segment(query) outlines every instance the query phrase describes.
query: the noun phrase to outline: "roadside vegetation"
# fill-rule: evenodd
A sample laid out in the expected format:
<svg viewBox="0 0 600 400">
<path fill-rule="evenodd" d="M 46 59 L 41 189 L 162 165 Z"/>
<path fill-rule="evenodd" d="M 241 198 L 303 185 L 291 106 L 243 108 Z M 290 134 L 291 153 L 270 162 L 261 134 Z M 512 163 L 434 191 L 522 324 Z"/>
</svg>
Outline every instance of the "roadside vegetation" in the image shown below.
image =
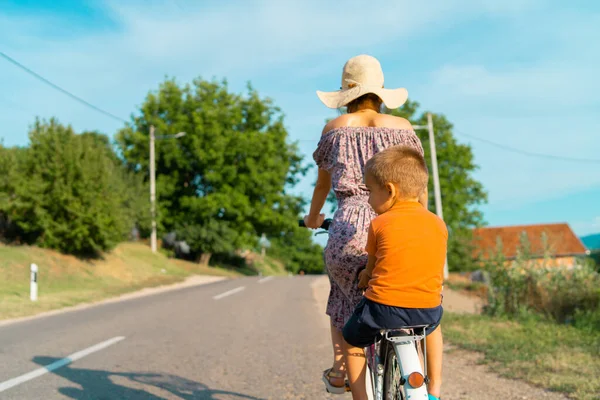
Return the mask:
<svg viewBox="0 0 600 400">
<path fill-rule="evenodd" d="M 494 370 L 506 376 L 523 380 L 556 391 L 563 392 L 575 399 L 600 399 L 600 275 L 591 259 L 581 259 L 576 266 L 557 266 L 548 258 L 541 263 L 530 256 L 527 237 L 523 237 L 517 259 L 508 263 L 504 258 L 500 247 L 495 257 L 487 261 L 483 269 L 487 280 L 485 291 L 481 291 L 481 283 L 474 284 L 478 293 L 485 293 L 487 303 L 482 315 L 448 314 L 444 316 L 444 332 L 448 341 L 466 349 L 484 353 L 484 362 Z M 467 282 L 449 285 L 468 291 L 472 288 Z"/>
</svg>

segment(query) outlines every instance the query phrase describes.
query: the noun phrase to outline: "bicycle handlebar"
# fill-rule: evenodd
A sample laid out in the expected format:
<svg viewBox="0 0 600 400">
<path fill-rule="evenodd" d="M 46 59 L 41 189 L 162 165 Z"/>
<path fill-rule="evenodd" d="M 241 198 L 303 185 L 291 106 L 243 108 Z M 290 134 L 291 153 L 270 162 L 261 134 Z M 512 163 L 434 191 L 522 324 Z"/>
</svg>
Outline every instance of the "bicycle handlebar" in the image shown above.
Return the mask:
<svg viewBox="0 0 600 400">
<path fill-rule="evenodd" d="M 332 219 L 325 219 L 320 227 L 321 229 L 328 230 L 332 222 Z M 306 226 L 303 219 L 302 219 L 300 220 L 299 221 L 299 226 L 302 227 L 306 227 Z"/>
</svg>

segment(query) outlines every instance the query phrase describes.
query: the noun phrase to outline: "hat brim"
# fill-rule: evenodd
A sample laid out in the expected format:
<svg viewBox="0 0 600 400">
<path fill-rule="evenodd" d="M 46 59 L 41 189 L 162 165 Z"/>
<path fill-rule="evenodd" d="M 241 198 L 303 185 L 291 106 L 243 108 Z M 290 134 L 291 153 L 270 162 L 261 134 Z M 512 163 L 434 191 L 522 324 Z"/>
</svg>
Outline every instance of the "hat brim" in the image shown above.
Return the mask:
<svg viewBox="0 0 600 400">
<path fill-rule="evenodd" d="M 393 89 L 377 88 L 372 88 L 361 86 L 357 86 L 352 88 L 331 92 L 317 91 L 317 95 L 322 102 L 328 107 L 337 109 L 345 106 L 352 101 L 368 93 L 372 93 L 380 97 L 383 102 L 388 109 L 394 109 L 403 105 L 408 98 L 408 91 L 404 88 Z"/>
</svg>

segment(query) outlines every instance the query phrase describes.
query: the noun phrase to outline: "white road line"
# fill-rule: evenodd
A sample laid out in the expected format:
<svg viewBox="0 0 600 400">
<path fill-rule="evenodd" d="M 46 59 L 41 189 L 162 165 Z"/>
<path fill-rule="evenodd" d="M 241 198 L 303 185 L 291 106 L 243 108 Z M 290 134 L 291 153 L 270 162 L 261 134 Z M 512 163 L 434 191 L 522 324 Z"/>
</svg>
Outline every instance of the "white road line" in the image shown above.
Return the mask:
<svg viewBox="0 0 600 400">
<path fill-rule="evenodd" d="M 246 288 L 243 286 L 239 286 L 241 287 L 238 287 L 228 291 L 212 297 L 214 298 L 212 299 L 218 300 L 225 297 L 229 296 L 244 290 Z"/>
<path fill-rule="evenodd" d="M 261 279 L 257 281 L 260 284 L 267 282 L 273 279 L 275 277 L 273 276 L 268 276 L 266 277 Z"/>
<path fill-rule="evenodd" d="M 26 382 L 65 366 L 79 359 L 108 347 L 126 338 L 125 337 L 119 336 L 72 354 L 62 359 L 48 365 L 7 381 L 0 383 L 0 393 L 8 389 Z"/>
</svg>

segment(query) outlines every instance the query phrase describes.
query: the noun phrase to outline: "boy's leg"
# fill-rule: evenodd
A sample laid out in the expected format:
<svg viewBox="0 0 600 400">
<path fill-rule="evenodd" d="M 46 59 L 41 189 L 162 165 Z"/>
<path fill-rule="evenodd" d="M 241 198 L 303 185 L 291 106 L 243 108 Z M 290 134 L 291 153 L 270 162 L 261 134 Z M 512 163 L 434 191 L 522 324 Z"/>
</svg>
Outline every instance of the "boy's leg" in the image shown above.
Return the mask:
<svg viewBox="0 0 600 400">
<path fill-rule="evenodd" d="M 442 384 L 442 367 L 443 345 L 443 339 L 440 325 L 435 330 L 426 337 L 427 353 L 427 365 L 428 369 L 427 374 L 430 380 L 428 387 L 429 394 L 439 398 Z"/>
</svg>

